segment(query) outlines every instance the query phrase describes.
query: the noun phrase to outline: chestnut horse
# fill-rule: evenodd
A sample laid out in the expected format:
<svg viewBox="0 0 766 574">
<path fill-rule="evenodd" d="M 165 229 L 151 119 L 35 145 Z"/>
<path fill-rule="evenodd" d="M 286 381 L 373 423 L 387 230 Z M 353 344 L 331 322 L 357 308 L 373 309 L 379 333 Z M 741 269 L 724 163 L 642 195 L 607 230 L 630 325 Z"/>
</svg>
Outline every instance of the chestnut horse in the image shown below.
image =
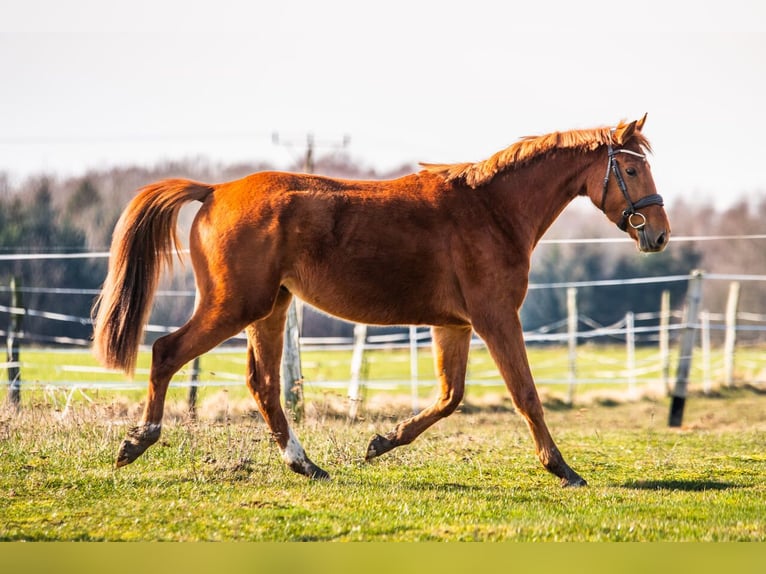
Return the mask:
<svg viewBox="0 0 766 574">
<path fill-rule="evenodd" d="M 505 382 L 518 412 L 526 419 L 541 463 L 566 486 L 587 484 L 565 461 L 550 435 L 527 360 L 519 311 L 526 294 L 531 253 L 549 226 L 575 197 L 585 195 L 646 252 L 658 252 L 668 244 L 670 228 L 645 157 L 650 145 L 641 132 L 645 118 L 605 128 L 559 132 L 521 140 L 480 163 L 423 165 L 423 171 L 390 181 L 354 181 L 291 173 L 265 172 L 215 186 L 175 178 L 144 187 L 126 208 L 114 230 L 108 273 L 97 306 L 93 350 L 103 365 L 132 373 L 161 270 L 170 264 L 179 245 L 175 223 L 181 206 L 194 200 L 202 203 L 191 228 L 190 247 L 197 292 L 194 311 L 186 325 L 154 342 L 147 400 L 140 424 L 130 429 L 117 454 L 116 467 L 131 463 L 159 438 L 167 388 L 172 376 L 185 364 L 245 329 L 247 336 L 247 385 L 289 468 L 310 478 L 328 478 L 328 474 L 309 459 L 281 408 L 279 374 L 286 314 L 293 295 L 331 314 L 353 322 L 383 325 L 425 324 L 432 326 L 436 371 L 441 390 L 434 404 L 370 441 L 366 454 L 368 460 L 413 441 L 427 428 L 456 409 L 463 397 L 469 344 L 473 330 L 484 340 Z"/>
</svg>

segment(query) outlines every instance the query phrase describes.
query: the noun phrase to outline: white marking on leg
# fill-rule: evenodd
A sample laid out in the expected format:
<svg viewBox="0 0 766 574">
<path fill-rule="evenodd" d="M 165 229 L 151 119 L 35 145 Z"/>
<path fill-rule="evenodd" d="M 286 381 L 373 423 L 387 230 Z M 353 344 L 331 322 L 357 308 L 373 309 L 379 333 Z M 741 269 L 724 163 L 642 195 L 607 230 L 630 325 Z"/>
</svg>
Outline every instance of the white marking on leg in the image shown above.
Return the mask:
<svg viewBox="0 0 766 574">
<path fill-rule="evenodd" d="M 282 458 L 287 465 L 294 469 L 300 468 L 300 469 L 304 470 L 304 474 L 310 475 L 313 471 L 312 465 L 307 458 L 306 453 L 292 429 L 289 429 L 289 436 L 287 444 L 282 452 Z"/>
</svg>

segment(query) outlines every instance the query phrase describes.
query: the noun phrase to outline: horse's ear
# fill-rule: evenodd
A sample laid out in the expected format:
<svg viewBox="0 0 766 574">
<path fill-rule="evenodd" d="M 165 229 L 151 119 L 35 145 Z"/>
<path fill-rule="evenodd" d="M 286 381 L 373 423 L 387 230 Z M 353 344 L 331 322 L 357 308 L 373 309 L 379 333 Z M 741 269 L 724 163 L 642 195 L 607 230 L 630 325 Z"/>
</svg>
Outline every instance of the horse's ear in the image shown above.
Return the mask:
<svg viewBox="0 0 766 574">
<path fill-rule="evenodd" d="M 622 124 L 615 129 L 614 136 L 614 140 L 617 145 L 623 145 L 631 138 L 635 131 L 638 121 L 634 121 L 628 124 Z"/>
<path fill-rule="evenodd" d="M 646 120 L 646 118 L 648 114 L 646 112 L 643 117 L 641 119 L 637 121 L 636 126 L 636 130 L 640 132 L 642 130 Z"/>
</svg>

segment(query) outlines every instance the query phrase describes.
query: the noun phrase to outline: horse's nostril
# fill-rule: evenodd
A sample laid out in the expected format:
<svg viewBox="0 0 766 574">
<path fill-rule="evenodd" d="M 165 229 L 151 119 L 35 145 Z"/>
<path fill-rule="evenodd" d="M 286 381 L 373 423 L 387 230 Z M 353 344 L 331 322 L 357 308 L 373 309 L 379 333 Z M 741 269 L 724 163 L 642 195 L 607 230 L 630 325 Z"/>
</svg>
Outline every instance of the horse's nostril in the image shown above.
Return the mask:
<svg viewBox="0 0 766 574">
<path fill-rule="evenodd" d="M 663 246 L 666 242 L 666 236 L 665 232 L 663 232 L 657 237 L 656 242 L 657 246 Z"/>
</svg>

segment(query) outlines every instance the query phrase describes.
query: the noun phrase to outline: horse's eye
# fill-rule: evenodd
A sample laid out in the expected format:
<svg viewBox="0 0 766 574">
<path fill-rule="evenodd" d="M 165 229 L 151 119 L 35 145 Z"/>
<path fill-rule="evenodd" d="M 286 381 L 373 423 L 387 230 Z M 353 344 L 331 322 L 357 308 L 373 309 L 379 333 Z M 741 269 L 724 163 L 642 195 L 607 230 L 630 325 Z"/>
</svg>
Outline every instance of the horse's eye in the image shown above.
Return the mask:
<svg viewBox="0 0 766 574">
<path fill-rule="evenodd" d="M 629 167 L 625 169 L 627 175 L 632 176 L 636 176 L 637 172 L 637 170 L 633 167 Z"/>
</svg>

